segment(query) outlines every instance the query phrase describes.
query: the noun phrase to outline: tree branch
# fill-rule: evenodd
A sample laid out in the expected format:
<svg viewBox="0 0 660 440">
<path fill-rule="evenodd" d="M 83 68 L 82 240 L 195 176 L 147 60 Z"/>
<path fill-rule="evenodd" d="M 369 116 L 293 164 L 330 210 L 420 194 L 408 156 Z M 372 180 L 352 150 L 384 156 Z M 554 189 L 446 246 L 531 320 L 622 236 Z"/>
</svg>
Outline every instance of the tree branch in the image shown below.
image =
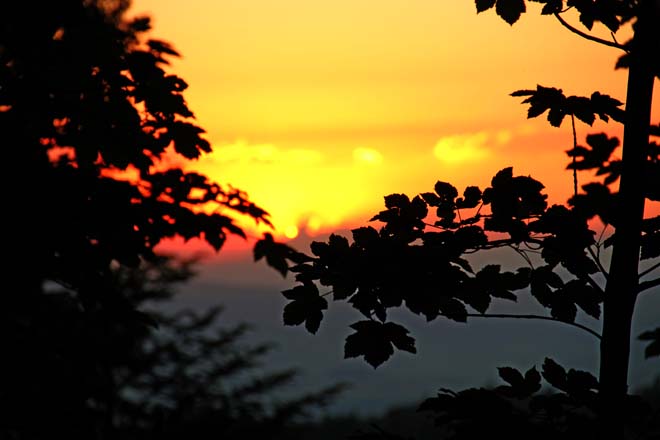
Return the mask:
<svg viewBox="0 0 660 440">
<path fill-rule="evenodd" d="M 559 13 L 555 13 L 554 15 L 561 24 L 566 28 L 572 32 L 584 38 L 607 46 L 612 47 L 626 51 L 624 46 L 618 43 L 602 39 L 586 33 L 574 27 L 564 20 Z"/>
<path fill-rule="evenodd" d="M 641 278 L 650 273 L 654 270 L 660 267 L 660 262 L 658 262 L 647 269 L 640 273 L 638 277 Z"/>
<path fill-rule="evenodd" d="M 576 161 L 577 157 L 575 153 L 572 157 L 573 173 L 573 177 L 574 195 L 577 196 L 578 194 L 578 179 Z M 571 121 L 573 138 L 573 142 L 574 152 L 577 151 L 577 138 L 575 122 L 575 117 L 573 113 L 571 113 Z"/>
<path fill-rule="evenodd" d="M 526 315 L 506 314 L 472 313 L 468 313 L 467 316 L 470 317 L 497 318 L 525 319 L 536 319 L 540 320 L 553 321 L 561 323 L 570 325 L 580 329 L 590 334 L 600 340 L 601 339 L 601 335 L 592 329 L 588 327 L 581 324 L 575 322 L 563 321 L 552 317 L 539 315 Z"/>
<path fill-rule="evenodd" d="M 607 279 L 608 275 L 607 271 L 605 269 L 602 265 L 599 257 L 595 254 L 591 248 L 591 246 L 587 246 L 587 250 L 603 275 Z"/>
<path fill-rule="evenodd" d="M 577 277 L 579 278 L 586 282 L 590 285 L 595 289 L 601 293 L 604 294 L 604 290 L 589 274 L 585 274 L 584 276 Z"/>
<path fill-rule="evenodd" d="M 640 293 L 646 290 L 650 289 L 654 287 L 660 286 L 660 278 L 656 278 L 656 279 L 651 280 L 640 283 L 637 290 L 637 293 Z"/>
</svg>

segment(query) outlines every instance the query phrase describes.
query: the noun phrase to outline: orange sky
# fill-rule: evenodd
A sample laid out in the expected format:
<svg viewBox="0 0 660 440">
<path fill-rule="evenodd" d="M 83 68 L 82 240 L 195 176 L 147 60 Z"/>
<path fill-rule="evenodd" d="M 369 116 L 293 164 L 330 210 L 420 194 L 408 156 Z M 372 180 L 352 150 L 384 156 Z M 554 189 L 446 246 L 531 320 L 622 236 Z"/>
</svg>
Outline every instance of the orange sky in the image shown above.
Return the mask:
<svg viewBox="0 0 660 440">
<path fill-rule="evenodd" d="M 473 1 L 409 0 L 186 0 L 134 0 L 133 13 L 152 15 L 154 27 L 153 37 L 168 40 L 184 55 L 172 68 L 191 85 L 185 95 L 201 126 L 205 128 L 215 151 L 191 166 L 222 182 L 228 182 L 248 192 L 250 198 L 267 209 L 280 233 L 292 235 L 304 227 L 309 233 L 362 223 L 381 208 L 383 196 L 393 192 L 417 193 L 430 190 L 437 179 L 449 181 L 460 187 L 470 184 L 486 185 L 497 170 L 512 165 L 516 174 L 530 174 L 546 184 L 552 202 L 563 202 L 572 190 L 572 176 L 564 168 L 567 161 L 564 151 L 571 147 L 572 135 L 568 119 L 560 129 L 551 128 L 543 118 L 526 121 L 526 107 L 507 95 L 514 90 L 540 85 L 561 87 L 566 94 L 588 95 L 597 89 L 624 101 L 626 72 L 612 69 L 619 52 L 584 40 L 562 28 L 552 17 L 539 17 L 537 4 L 529 3 L 530 12 L 511 28 L 491 11 L 477 15 Z M 589 132 L 605 129 L 598 122 L 593 129 L 578 123 L 579 140 Z M 656 98 L 653 119 L 657 123 L 660 106 Z M 611 126 L 608 131 L 619 132 L 619 127 Z"/>
</svg>

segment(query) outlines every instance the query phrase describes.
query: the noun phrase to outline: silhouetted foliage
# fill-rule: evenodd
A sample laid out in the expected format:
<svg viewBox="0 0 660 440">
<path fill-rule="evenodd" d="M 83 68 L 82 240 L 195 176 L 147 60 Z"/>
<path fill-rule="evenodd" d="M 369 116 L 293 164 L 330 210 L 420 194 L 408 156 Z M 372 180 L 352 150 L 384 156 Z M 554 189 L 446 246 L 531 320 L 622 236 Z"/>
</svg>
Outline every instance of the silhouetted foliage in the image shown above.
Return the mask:
<svg viewBox="0 0 660 440">
<path fill-rule="evenodd" d="M 6 252 L 6 289 L 0 305 L 0 329 L 3 360 L 0 372 L 0 426 L 18 438 L 43 437 L 94 438 L 95 421 L 89 415 L 89 402 L 105 401 L 111 390 L 110 372 L 130 361 L 135 343 L 148 335 L 154 319 L 138 310 L 124 293 L 112 288 L 115 265 L 137 267 L 141 262 L 155 259 L 154 249 L 163 239 L 180 236 L 187 240 L 197 236 L 219 251 L 229 235 L 246 236 L 233 220 L 237 217 L 251 218 L 258 223 L 270 224 L 266 212 L 248 200 L 242 191 L 212 182 L 207 177 L 175 167 L 176 159 L 194 159 L 211 150 L 184 99 L 185 81 L 168 71 L 168 60 L 179 55 L 169 43 L 148 38 L 149 18 L 127 19 L 128 0 L 66 0 L 54 2 L 7 2 L 0 13 L 0 123 L 5 151 L 9 153 L 6 187 L 9 196 L 5 216 L 10 245 Z M 52 286 L 62 286 L 69 293 L 63 294 Z"/>
<path fill-rule="evenodd" d="M 343 385 L 330 386 L 316 392 L 286 398 L 275 393 L 290 386 L 298 374 L 296 370 L 267 371 L 264 367 L 264 358 L 274 347 L 270 344 L 247 345 L 241 341 L 249 330 L 248 325 L 221 326 L 221 307 L 214 307 L 202 312 L 187 308 L 166 312 L 166 307 L 173 297 L 175 284 L 185 281 L 191 276 L 190 263 L 166 257 L 159 257 L 136 268 L 118 267 L 115 273 L 116 289 L 124 293 L 137 309 L 150 309 L 149 314 L 159 326 L 134 342 L 132 354 L 126 363 L 115 368 L 112 374 L 113 392 L 109 400 L 93 402 L 92 406 L 99 420 L 107 420 L 110 425 L 104 427 L 104 431 L 122 439 L 234 438 L 253 435 L 269 438 L 294 438 L 288 434 L 292 426 L 305 421 L 314 409 L 325 406 L 343 389 Z"/>
<path fill-rule="evenodd" d="M 318 329 L 328 294 L 336 301 L 348 301 L 365 319 L 350 325 L 355 332 L 346 338 L 345 357 L 362 356 L 374 369 L 393 356 L 394 348 L 415 353 L 415 342 L 404 327 L 389 321 L 388 309 L 403 307 L 429 321 L 442 317 L 463 323 L 474 317 L 541 319 L 561 322 L 590 333 L 600 341 L 601 355 L 599 379 L 588 372 L 566 368 L 547 357 L 539 371 L 534 366 L 524 373 L 506 366 L 498 370 L 506 385 L 491 390 L 473 389 L 457 392 L 443 389 L 422 405 L 454 438 L 471 439 L 483 437 L 522 438 L 584 438 L 596 435 L 624 438 L 624 427 L 651 415 L 639 398 L 626 395 L 631 322 L 636 298 L 660 286 L 660 278 L 646 278 L 658 268 L 660 218 L 644 218 L 644 200 L 659 202 L 660 148 L 649 136 L 658 136 L 657 126 L 649 125 L 654 77 L 660 77 L 660 4 L 657 0 L 617 1 L 532 0 L 544 4 L 540 13 L 553 16 L 565 27 L 587 39 L 626 51 L 616 66 L 630 69 L 625 111 L 621 101 L 596 91 L 588 97 L 567 96 L 558 88 L 539 86 L 535 89 L 514 91 L 511 96 L 525 98 L 529 119 L 546 113 L 551 126 L 559 127 L 568 115 L 575 128 L 575 118 L 590 125 L 597 119 L 624 123 L 623 159 L 612 157 L 620 141 L 603 133 L 587 135 L 587 147 L 576 144 L 568 151 L 575 180 L 575 192 L 566 205 L 548 205 L 543 184 L 531 177 L 515 175 L 512 168 L 500 169 L 487 188 L 467 187 L 462 194 L 449 182 L 437 181 L 433 190 L 411 198 L 402 193 L 385 196 L 385 209 L 370 219 L 383 225 L 378 229 L 368 226 L 352 230 L 352 240 L 333 233 L 327 242 L 313 242 L 308 259 L 290 259 L 289 269 L 299 284 L 283 293 L 291 302 L 285 307 L 284 324 L 293 325 L 304 323 L 312 334 Z M 571 26 L 562 15 L 568 10 L 577 9 L 581 23 L 589 30 L 598 22 L 614 32 L 630 21 L 635 35 L 627 44 L 601 39 Z M 521 256 L 525 265 L 505 272 L 498 263 L 474 268 L 469 255 L 495 248 L 509 248 Z M 488 314 L 489 309 L 496 300 L 514 301 L 528 293 L 549 313 L 542 315 Z M 476 0 L 477 13 L 493 8 L 508 24 L 514 24 L 527 9 L 525 0 Z M 602 334 L 576 321 L 579 312 L 604 321 Z M 649 341 L 646 357 L 658 355 L 658 330 L 641 334 L 640 339 Z M 577 187 L 577 171 L 591 171 L 602 180 Z M 597 218 L 614 232 L 603 241 L 592 228 Z M 611 247 L 612 257 L 608 263 L 600 251 Z M 551 391 L 540 393 L 543 379 Z M 642 439 L 647 433 L 642 431 L 632 433 Z M 640 261 L 647 265 L 640 273 Z"/>
</svg>

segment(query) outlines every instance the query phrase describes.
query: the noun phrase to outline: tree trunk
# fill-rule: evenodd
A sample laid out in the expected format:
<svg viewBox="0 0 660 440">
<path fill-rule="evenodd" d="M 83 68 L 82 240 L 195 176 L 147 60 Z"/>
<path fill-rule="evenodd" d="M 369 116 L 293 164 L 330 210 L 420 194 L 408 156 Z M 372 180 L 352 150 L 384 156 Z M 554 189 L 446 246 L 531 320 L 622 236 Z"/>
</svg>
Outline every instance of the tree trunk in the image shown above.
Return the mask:
<svg viewBox="0 0 660 440">
<path fill-rule="evenodd" d="M 653 64 L 658 55 L 660 20 L 660 0 L 642 0 L 631 51 L 625 114 L 625 125 L 623 139 L 623 166 L 618 197 L 616 229 L 608 281 L 605 291 L 600 367 L 601 401 L 601 427 L 608 438 L 624 439 L 624 423 L 623 416 L 624 400 L 627 393 L 628 371 L 632 319 L 638 286 L 638 271 L 641 231 L 644 208 L 644 183 L 642 177 L 645 162 L 648 156 L 649 134 L 654 78 Z"/>
</svg>

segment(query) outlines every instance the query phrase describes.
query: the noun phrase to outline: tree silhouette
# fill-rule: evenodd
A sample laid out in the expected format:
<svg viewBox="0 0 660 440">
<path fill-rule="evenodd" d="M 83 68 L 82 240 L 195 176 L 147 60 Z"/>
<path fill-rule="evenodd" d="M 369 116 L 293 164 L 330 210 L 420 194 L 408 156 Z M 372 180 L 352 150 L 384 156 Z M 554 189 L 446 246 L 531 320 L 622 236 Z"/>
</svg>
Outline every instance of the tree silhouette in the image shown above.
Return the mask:
<svg viewBox="0 0 660 440">
<path fill-rule="evenodd" d="M 5 189 L 9 197 L 4 211 L 9 245 L 5 250 L 5 288 L 0 305 L 0 339 L 4 356 L 0 372 L 0 426 L 19 438 L 39 438 L 46 434 L 74 438 L 93 438 L 94 422 L 88 417 L 90 401 L 103 401 L 112 388 L 111 371 L 126 363 L 136 340 L 143 338 L 154 321 L 111 284 L 115 265 L 132 267 L 155 258 L 154 247 L 167 237 L 200 238 L 219 251 L 228 235 L 246 236 L 234 222 L 235 217 L 253 218 L 256 223 L 270 224 L 266 212 L 248 200 L 242 191 L 215 183 L 201 175 L 170 166 L 178 158 L 193 159 L 211 150 L 184 99 L 185 81 L 167 71 L 168 60 L 179 55 L 168 42 L 146 38 L 150 27 L 149 18 L 126 19 L 129 0 L 66 0 L 55 2 L 11 2 L 4 4 L 0 20 L 0 127 L 12 171 L 6 169 Z M 66 288 L 67 294 L 55 294 L 54 285 Z"/>
<path fill-rule="evenodd" d="M 569 117 L 575 133 L 575 119 L 591 125 L 597 118 L 624 124 L 622 160 L 611 155 L 620 142 L 604 133 L 587 135 L 585 146 L 576 143 L 568 153 L 575 180 L 575 192 L 566 205 L 548 206 L 543 184 L 529 176 L 516 176 L 511 167 L 499 171 L 485 190 L 469 185 L 462 194 L 450 183 L 438 181 L 432 191 L 411 198 L 402 193 L 385 196 L 385 209 L 370 219 L 384 224 L 378 229 L 368 226 L 352 230 L 352 241 L 334 233 L 327 242 L 312 242 L 310 255 L 288 258 L 286 247 L 269 247 L 268 257 L 294 273 L 298 284 L 282 293 L 291 301 L 284 307 L 284 324 L 303 325 L 313 334 L 318 330 L 331 293 L 334 301 L 346 301 L 366 318 L 351 325 L 354 332 L 345 339 L 345 358 L 362 357 L 375 368 L 391 357 L 395 349 L 416 353 L 415 341 L 405 327 L 388 320 L 388 308 L 403 307 L 429 321 L 442 317 L 463 323 L 474 317 L 539 319 L 562 322 L 590 333 L 600 345 L 599 379 L 588 372 L 565 368 L 547 357 L 538 371 L 534 366 L 524 373 L 509 367 L 498 369 L 505 384 L 495 390 L 473 389 L 457 392 L 444 389 L 420 408 L 436 414 L 438 422 L 450 428 L 457 438 L 476 438 L 483 435 L 517 438 L 573 438 L 593 436 L 595 431 L 610 438 L 624 438 L 625 424 L 647 415 L 639 400 L 627 395 L 627 387 L 632 315 L 637 298 L 660 285 L 660 278 L 650 278 L 660 266 L 660 217 L 644 218 L 645 200 L 660 201 L 660 145 L 649 137 L 660 137 L 660 125 L 651 125 L 651 105 L 654 77 L 660 76 L 660 0 L 617 1 L 609 0 L 532 0 L 542 4 L 542 14 L 555 17 L 562 26 L 583 37 L 622 51 L 615 67 L 628 69 L 626 104 L 597 91 L 588 96 L 566 96 L 559 88 L 539 86 L 511 93 L 527 104 L 529 119 L 546 113 L 551 126 L 559 127 Z M 515 301 L 519 295 L 529 292 L 549 314 L 545 315 L 492 314 L 487 311 L 495 300 Z M 506 247 L 522 257 L 524 265 L 507 272 L 496 263 L 474 268 L 469 255 Z M 476 0 L 477 13 L 492 9 L 509 24 L 514 24 L 527 9 L 525 0 Z M 625 43 L 600 39 L 589 33 L 598 22 L 615 34 L 623 25 L 632 24 L 633 37 Z M 638 336 L 648 342 L 646 357 L 659 355 L 659 328 Z M 599 320 L 602 311 L 602 333 L 575 321 L 578 310 Z M 589 170 L 602 180 L 577 187 L 577 172 Z M 593 229 L 595 217 L 614 231 L 603 241 Z M 576 28 L 564 17 L 567 10 L 576 10 L 586 31 Z M 539 395 L 543 380 L 556 391 Z M 611 261 L 600 257 L 602 249 L 611 250 Z"/>
<path fill-rule="evenodd" d="M 105 401 L 97 400 L 90 404 L 104 432 L 121 439 L 175 439 L 183 437 L 196 439 L 253 435 L 270 438 L 293 438 L 287 434 L 294 423 L 304 422 L 314 408 L 326 406 L 345 386 L 341 384 L 330 386 L 313 393 L 277 398 L 274 393 L 289 386 L 299 373 L 295 369 L 264 371 L 264 357 L 275 347 L 271 344 L 248 345 L 241 341 L 249 330 L 247 323 L 231 326 L 222 325 L 221 307 L 212 307 L 202 312 L 187 308 L 166 311 L 174 296 L 174 287 L 194 276 L 193 261 L 184 261 L 165 256 L 159 256 L 136 267 L 116 266 L 113 287 L 130 301 L 136 309 L 149 309 L 149 314 L 158 324 L 158 330 L 145 333 L 142 338 L 134 339 L 132 353 L 127 362 L 116 367 L 111 374 L 113 390 Z"/>
</svg>

